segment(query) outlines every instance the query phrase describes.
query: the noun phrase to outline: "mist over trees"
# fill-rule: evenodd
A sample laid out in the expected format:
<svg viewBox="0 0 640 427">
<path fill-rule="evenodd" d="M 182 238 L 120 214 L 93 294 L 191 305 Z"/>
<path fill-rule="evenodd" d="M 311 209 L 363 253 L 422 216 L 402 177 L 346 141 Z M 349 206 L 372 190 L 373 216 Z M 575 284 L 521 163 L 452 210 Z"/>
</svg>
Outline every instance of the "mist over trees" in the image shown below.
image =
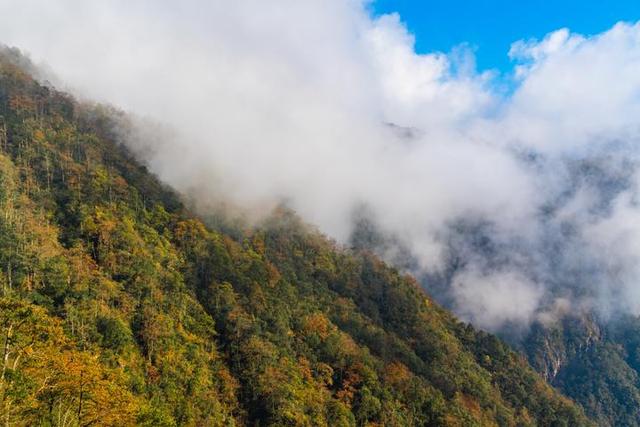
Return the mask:
<svg viewBox="0 0 640 427">
<path fill-rule="evenodd" d="M 548 386 L 538 376 L 580 404 L 598 425 L 638 425 L 640 401 L 638 318 L 640 314 L 640 189 L 639 160 L 640 24 L 621 22 L 595 36 L 559 29 L 538 40 L 514 40 L 508 54 L 516 67 L 510 75 L 475 70 L 473 52 L 462 45 L 451 52 L 416 53 L 413 36 L 397 14 L 374 16 L 362 0 L 182 2 L 180 8 L 168 2 L 115 0 L 108 2 L 9 0 L 0 2 L 0 41 L 25 50 L 0 47 L 0 224 L 1 316 L 5 347 L 0 388 L 2 415 L 34 422 L 91 424 L 97 417 L 115 425 L 245 424 L 255 422 L 341 425 L 394 424 L 586 424 L 580 409 Z"/>
<path fill-rule="evenodd" d="M 458 321 L 423 292 L 419 285 L 370 253 L 353 252 L 337 245 L 285 208 L 277 210 L 257 228 L 240 228 L 233 221 L 211 228 L 187 210 L 177 195 L 155 179 L 118 140 L 113 124 L 122 122 L 124 114 L 107 106 L 80 104 L 68 95 L 38 83 L 20 64 L 24 59 L 17 50 L 3 49 L 0 53 L 0 115 L 3 125 L 0 171 L 0 331 L 1 344 L 0 416 L 7 425 L 137 425 L 160 426 L 191 425 L 440 425 L 553 425 L 589 425 L 581 409 L 553 389 L 502 341 Z"/>
<path fill-rule="evenodd" d="M 0 39 L 29 51 L 36 62 L 45 62 L 75 94 L 115 104 L 139 116 L 121 140 L 163 180 L 194 200 L 202 214 L 222 204 L 255 220 L 283 203 L 339 242 L 349 243 L 361 211 L 387 242 L 380 253 L 392 262 L 395 253 L 409 254 L 401 260 L 415 275 L 432 277 L 423 284 L 464 319 L 491 331 L 519 328 L 559 315 L 568 304 L 572 310 L 591 310 L 606 318 L 615 313 L 639 314 L 638 272 L 638 126 L 640 74 L 638 23 L 620 23 L 597 35 L 585 36 L 561 28 L 540 40 L 515 40 L 508 53 L 516 66 L 511 76 L 475 71 L 473 53 L 461 47 L 450 53 L 416 54 L 413 37 L 398 15 L 373 16 L 361 0 L 332 0 L 262 4 L 245 0 L 228 3 L 191 0 L 179 8 L 144 0 L 132 7 L 119 0 L 100 5 L 64 1 L 55 6 L 37 0 L 3 1 L 0 16 L 11 16 L 0 28 Z M 447 280 L 445 292 L 439 292 L 434 277 Z M 513 82 L 505 92 L 503 81 Z"/>
</svg>

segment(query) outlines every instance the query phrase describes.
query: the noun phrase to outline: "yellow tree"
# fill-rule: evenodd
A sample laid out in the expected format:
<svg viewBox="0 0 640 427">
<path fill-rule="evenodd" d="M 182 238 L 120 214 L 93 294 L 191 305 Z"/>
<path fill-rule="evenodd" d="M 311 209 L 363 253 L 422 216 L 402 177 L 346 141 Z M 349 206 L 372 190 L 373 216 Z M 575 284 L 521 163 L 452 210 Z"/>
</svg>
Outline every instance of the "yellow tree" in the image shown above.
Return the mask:
<svg viewBox="0 0 640 427">
<path fill-rule="evenodd" d="M 86 351 L 80 351 L 65 335 L 58 321 L 47 315 L 44 309 L 25 302 L 2 297 L 0 301 L 0 328 L 2 364 L 0 374 L 0 414 L 5 425 L 32 425 L 45 421 L 53 425 L 66 426 L 76 425 L 87 426 L 96 424 L 105 425 L 133 425 L 137 410 L 137 399 L 126 389 L 121 373 L 102 367 L 95 356 Z"/>
</svg>

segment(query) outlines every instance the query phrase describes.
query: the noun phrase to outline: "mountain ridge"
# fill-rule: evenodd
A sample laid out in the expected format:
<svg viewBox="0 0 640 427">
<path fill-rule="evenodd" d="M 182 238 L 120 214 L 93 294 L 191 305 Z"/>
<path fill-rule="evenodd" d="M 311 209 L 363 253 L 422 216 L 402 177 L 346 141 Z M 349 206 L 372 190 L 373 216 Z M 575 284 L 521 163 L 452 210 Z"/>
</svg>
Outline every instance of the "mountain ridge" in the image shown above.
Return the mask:
<svg viewBox="0 0 640 427">
<path fill-rule="evenodd" d="M 71 96 L 39 83 L 32 77 L 27 61 L 16 49 L 0 50 L 1 181 L 0 214 L 1 323 L 5 354 L 0 390 L 0 414 L 8 425 L 370 425 L 591 425 L 579 407 L 546 384 L 519 355 L 497 338 L 460 322 L 433 301 L 413 278 L 400 274 L 371 253 L 350 251 L 336 245 L 286 209 L 279 209 L 258 227 L 232 235 L 206 225 L 180 202 L 179 197 L 150 174 L 112 134 L 119 113 L 107 107 L 78 104 Z"/>
</svg>

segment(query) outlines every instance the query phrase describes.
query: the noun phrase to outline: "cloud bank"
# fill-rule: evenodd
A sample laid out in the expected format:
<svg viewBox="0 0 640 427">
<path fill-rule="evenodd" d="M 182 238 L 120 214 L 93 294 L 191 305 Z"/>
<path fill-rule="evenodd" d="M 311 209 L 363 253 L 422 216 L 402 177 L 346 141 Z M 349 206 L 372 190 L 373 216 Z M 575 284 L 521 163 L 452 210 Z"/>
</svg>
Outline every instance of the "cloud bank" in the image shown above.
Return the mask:
<svg viewBox="0 0 640 427">
<path fill-rule="evenodd" d="M 511 91 L 502 89 L 494 72 L 477 73 L 472 52 L 462 46 L 448 53 L 416 54 L 413 37 L 396 14 L 374 17 L 363 0 L 157 1 L 0 0 L 0 41 L 28 51 L 35 62 L 43 62 L 76 94 L 113 104 L 170 127 L 171 135 L 151 138 L 147 129 L 128 142 L 163 180 L 198 199 L 203 209 L 221 202 L 262 213 L 283 201 L 335 239 L 348 243 L 358 219 L 368 221 L 387 243 L 378 248 L 393 261 L 403 263 L 424 279 L 425 286 L 466 320 L 491 330 L 552 318 L 558 306 L 586 307 L 606 316 L 616 312 L 640 314 L 640 176 L 638 172 L 640 124 L 640 24 L 620 23 L 604 33 L 585 37 L 561 28 L 540 40 L 515 41 L 508 53 L 516 64 Z"/>
</svg>

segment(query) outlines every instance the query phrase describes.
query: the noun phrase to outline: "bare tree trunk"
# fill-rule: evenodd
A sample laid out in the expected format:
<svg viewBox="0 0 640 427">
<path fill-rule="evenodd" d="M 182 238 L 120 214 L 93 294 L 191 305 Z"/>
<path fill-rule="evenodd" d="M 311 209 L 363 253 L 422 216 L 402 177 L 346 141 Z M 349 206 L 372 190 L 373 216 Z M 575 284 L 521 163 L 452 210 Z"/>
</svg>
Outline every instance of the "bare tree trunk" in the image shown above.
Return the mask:
<svg viewBox="0 0 640 427">
<path fill-rule="evenodd" d="M 80 376 L 80 385 L 79 402 L 77 414 L 78 421 L 80 420 L 81 416 L 83 401 L 83 375 L 84 371 L 81 371 Z"/>
<path fill-rule="evenodd" d="M 8 361 L 10 353 L 10 341 L 12 334 L 13 325 L 9 325 L 5 334 L 4 347 L 3 345 L 2 370 L 0 377 L 0 384 L 4 385 L 4 383 Z"/>
<path fill-rule="evenodd" d="M 6 123 L 4 119 L 4 117 L 0 116 L 0 147 L 1 145 L 3 151 L 6 152 L 7 150 L 7 130 Z"/>
</svg>

